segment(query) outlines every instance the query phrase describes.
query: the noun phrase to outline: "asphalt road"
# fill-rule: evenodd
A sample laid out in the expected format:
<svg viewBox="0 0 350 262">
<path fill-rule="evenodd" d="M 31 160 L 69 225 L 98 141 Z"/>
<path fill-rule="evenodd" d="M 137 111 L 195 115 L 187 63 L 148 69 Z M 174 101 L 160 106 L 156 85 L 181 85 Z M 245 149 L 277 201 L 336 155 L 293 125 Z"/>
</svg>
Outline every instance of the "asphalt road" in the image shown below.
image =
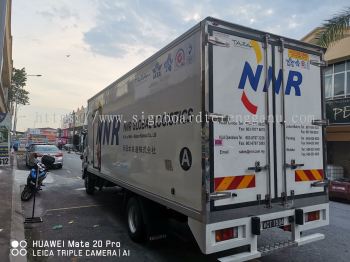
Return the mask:
<svg viewBox="0 0 350 262">
<path fill-rule="evenodd" d="M 81 161 L 75 153 L 64 153 L 64 165 L 62 169 L 51 170 L 45 182 L 45 186 L 36 199 L 36 216 L 43 217 L 43 223 L 38 224 L 26 225 L 25 234 L 28 245 L 28 261 L 101 261 L 102 257 L 82 256 L 78 253 L 67 254 L 67 256 L 57 256 L 58 249 L 69 249 L 63 248 L 32 247 L 33 240 L 61 240 L 66 243 L 72 240 L 87 242 L 91 244 L 89 248 L 83 247 L 70 248 L 71 252 L 82 249 L 84 253 L 88 249 L 99 250 L 103 249 L 120 251 L 120 257 L 103 257 L 103 261 L 216 261 L 217 255 L 204 256 L 200 251 L 188 228 L 182 224 L 172 222 L 170 226 L 170 232 L 167 239 L 146 244 L 136 244 L 129 239 L 122 210 L 122 197 L 117 188 L 107 188 L 100 192 L 96 192 L 94 196 L 90 196 L 85 193 L 83 181 L 81 177 Z M 350 204 L 345 203 L 331 202 L 330 207 L 331 219 L 330 226 L 314 230 L 327 235 L 325 240 L 300 247 L 285 249 L 254 261 L 286 261 L 308 261 L 349 261 L 350 249 Z M 24 212 L 27 217 L 31 215 L 32 201 L 23 203 Z M 107 245 L 108 241 L 114 242 L 121 245 L 117 249 Z M 18 161 L 19 169 L 25 169 L 24 162 Z M 51 250 L 55 252 L 54 257 L 42 250 Z M 91 248 L 92 244 L 102 245 L 102 248 Z"/>
</svg>

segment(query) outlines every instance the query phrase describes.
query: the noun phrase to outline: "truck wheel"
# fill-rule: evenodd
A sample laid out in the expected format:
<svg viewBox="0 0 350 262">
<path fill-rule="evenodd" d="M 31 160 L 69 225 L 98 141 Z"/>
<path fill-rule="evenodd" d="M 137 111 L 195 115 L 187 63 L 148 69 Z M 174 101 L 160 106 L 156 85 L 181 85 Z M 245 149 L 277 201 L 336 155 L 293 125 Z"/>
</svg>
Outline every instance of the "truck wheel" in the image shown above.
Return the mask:
<svg viewBox="0 0 350 262">
<path fill-rule="evenodd" d="M 86 174 L 86 175 L 84 180 L 85 184 L 86 193 L 90 195 L 94 194 L 95 188 L 95 182 L 94 175 L 90 173 Z"/>
<path fill-rule="evenodd" d="M 144 242 L 146 239 L 145 229 L 143 216 L 139 201 L 135 197 L 131 197 L 133 198 L 130 198 L 127 204 L 126 214 L 127 218 L 128 233 L 131 239 L 136 242 Z"/>
</svg>

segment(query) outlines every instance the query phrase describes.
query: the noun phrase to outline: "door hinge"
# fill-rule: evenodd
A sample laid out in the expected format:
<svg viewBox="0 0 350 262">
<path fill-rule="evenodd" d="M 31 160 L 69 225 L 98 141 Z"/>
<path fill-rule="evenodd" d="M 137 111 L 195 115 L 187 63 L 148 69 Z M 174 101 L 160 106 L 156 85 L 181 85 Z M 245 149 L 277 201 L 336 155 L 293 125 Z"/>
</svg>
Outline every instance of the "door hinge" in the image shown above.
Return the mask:
<svg viewBox="0 0 350 262">
<path fill-rule="evenodd" d="M 229 122 L 230 120 L 230 116 L 216 113 L 208 113 L 207 115 L 207 119 L 214 122 Z"/>
<path fill-rule="evenodd" d="M 217 46 L 226 47 L 230 47 L 230 46 L 229 42 L 222 40 L 219 38 L 215 36 L 209 36 L 208 34 L 207 41 L 207 42 Z"/>
<path fill-rule="evenodd" d="M 327 67 L 328 65 L 328 63 L 326 61 L 310 60 L 310 64 L 315 66 L 322 67 Z"/>
<path fill-rule="evenodd" d="M 327 119 L 315 119 L 317 120 L 312 120 L 311 124 L 313 125 L 322 126 L 328 126 L 329 124 L 329 120 Z"/>
<path fill-rule="evenodd" d="M 272 202 L 272 200 L 270 195 L 268 194 L 266 194 L 265 197 L 265 207 L 268 208 L 272 208 L 271 200 Z"/>
</svg>

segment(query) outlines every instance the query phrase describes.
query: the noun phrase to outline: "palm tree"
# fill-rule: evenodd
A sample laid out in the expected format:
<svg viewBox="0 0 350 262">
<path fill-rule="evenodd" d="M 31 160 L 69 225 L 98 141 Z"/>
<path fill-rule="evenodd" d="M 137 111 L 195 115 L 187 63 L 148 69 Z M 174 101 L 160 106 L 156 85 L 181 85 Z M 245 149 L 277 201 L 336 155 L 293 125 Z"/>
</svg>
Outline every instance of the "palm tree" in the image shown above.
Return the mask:
<svg viewBox="0 0 350 262">
<path fill-rule="evenodd" d="M 349 27 L 350 25 L 350 7 L 347 7 L 342 11 L 331 18 L 327 20 L 326 19 L 317 37 L 317 44 L 324 47 L 328 47 L 333 43 L 343 38 L 345 33 Z"/>
</svg>

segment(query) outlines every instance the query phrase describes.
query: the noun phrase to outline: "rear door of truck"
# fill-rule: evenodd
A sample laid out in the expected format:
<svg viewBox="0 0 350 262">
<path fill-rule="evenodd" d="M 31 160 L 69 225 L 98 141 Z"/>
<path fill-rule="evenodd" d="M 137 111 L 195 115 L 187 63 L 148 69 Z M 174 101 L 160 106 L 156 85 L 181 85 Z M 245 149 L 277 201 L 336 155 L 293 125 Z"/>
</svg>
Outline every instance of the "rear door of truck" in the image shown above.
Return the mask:
<svg viewBox="0 0 350 262">
<path fill-rule="evenodd" d="M 209 27 L 209 98 L 209 112 L 223 117 L 223 121 L 214 120 L 210 123 L 211 145 L 211 195 L 229 193 L 232 197 L 214 201 L 212 208 L 219 210 L 250 204 L 257 204 L 274 195 L 273 177 L 274 167 L 273 142 L 272 123 L 265 120 L 272 111 L 272 90 L 264 87 L 265 76 L 268 72 L 264 69 L 272 63 L 271 45 L 265 46 L 263 39 L 219 28 Z"/>
<path fill-rule="evenodd" d="M 279 94 L 276 97 L 276 115 L 281 116 L 281 122 L 276 124 L 276 141 L 281 145 L 278 149 L 277 156 L 278 154 L 277 162 L 279 178 L 282 183 L 278 182 L 278 192 L 286 192 L 286 196 L 292 199 L 295 197 L 306 197 L 311 194 L 324 193 L 324 187 L 318 187 L 316 182 L 324 180 L 324 159 L 323 136 L 323 127 L 314 123 L 320 124 L 323 119 L 323 112 L 322 99 L 323 101 L 321 70 L 320 64 L 322 59 L 319 53 L 314 52 L 285 43 L 276 47 L 275 58 L 275 75 L 282 77 L 283 71 L 283 80 Z"/>
<path fill-rule="evenodd" d="M 274 202 L 287 202 L 298 196 L 302 197 L 314 193 L 323 193 L 325 188 L 313 186 L 315 182 L 323 180 L 323 155 L 322 128 L 313 124 L 312 120 L 322 120 L 321 68 L 311 64 L 311 59 L 319 63 L 321 59 L 320 54 L 314 54 L 284 45 L 282 41 L 270 40 L 268 36 L 257 32 L 247 32 L 208 25 L 209 94 L 209 111 L 212 115 L 210 125 L 210 152 L 211 196 L 217 200 L 212 201 L 212 211 L 266 203 L 268 207 Z M 223 196 L 220 200 L 217 196 Z"/>
</svg>

